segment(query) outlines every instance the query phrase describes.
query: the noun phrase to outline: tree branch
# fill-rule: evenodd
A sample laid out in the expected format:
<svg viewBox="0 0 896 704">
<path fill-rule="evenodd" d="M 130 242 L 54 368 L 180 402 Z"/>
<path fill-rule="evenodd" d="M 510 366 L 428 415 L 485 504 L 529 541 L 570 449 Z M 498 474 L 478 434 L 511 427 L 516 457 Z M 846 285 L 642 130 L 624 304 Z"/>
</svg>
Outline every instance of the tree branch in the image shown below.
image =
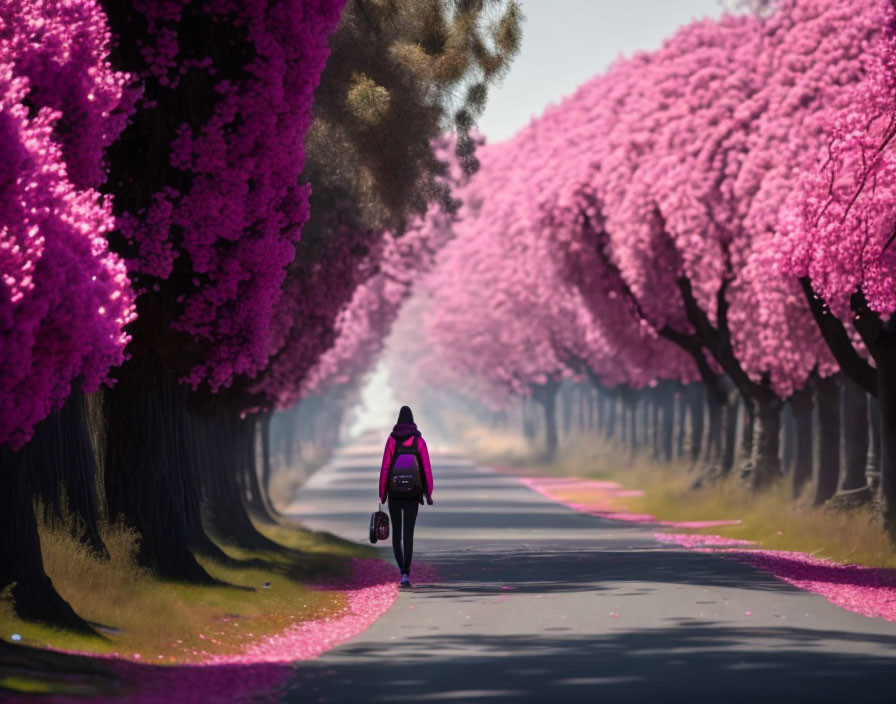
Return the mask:
<svg viewBox="0 0 896 704">
<path fill-rule="evenodd" d="M 877 370 L 857 352 L 842 321 L 826 309 L 825 302 L 814 292 L 809 276 L 803 276 L 799 281 L 813 316 L 824 340 L 844 374 L 871 395 L 877 396 Z"/>
<path fill-rule="evenodd" d="M 710 323 L 708 316 L 696 300 L 689 277 L 682 275 L 677 281 L 689 321 L 713 356 L 744 396 L 750 398 L 772 394 L 774 393 L 764 384 L 758 384 L 752 381 L 743 369 L 732 348 L 727 329 L 727 303 L 725 294 L 730 283 L 729 277 L 724 278 L 717 293 L 717 301 L 722 315 L 720 319 L 725 325 L 723 334 Z"/>
<path fill-rule="evenodd" d="M 884 323 L 879 314 L 871 309 L 862 290 L 858 289 L 850 298 L 850 309 L 856 314 L 855 326 L 862 340 L 875 359 L 879 353 L 881 335 L 884 331 Z"/>
</svg>

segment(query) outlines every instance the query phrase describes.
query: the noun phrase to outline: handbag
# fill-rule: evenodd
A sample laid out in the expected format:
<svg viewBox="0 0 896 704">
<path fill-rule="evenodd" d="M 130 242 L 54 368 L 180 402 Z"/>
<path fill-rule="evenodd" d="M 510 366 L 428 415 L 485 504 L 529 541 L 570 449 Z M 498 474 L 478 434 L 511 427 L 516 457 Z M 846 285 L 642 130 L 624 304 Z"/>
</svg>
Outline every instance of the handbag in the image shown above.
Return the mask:
<svg viewBox="0 0 896 704">
<path fill-rule="evenodd" d="M 371 514 L 369 533 L 369 539 L 371 543 L 375 543 L 379 540 L 385 540 L 389 538 L 389 518 L 387 514 L 381 510 L 381 504 L 378 504 L 378 510 Z"/>
</svg>

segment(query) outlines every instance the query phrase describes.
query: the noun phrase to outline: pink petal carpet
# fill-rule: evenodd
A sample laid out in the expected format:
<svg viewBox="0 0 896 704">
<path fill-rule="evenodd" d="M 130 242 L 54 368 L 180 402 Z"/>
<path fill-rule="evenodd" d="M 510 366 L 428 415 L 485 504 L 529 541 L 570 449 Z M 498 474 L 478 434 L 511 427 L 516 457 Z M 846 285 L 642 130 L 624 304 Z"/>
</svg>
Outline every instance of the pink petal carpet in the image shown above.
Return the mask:
<svg viewBox="0 0 896 704">
<path fill-rule="evenodd" d="M 392 563 L 376 558 L 352 558 L 352 575 L 346 581 L 317 584 L 314 588 L 344 591 L 348 603 L 341 614 L 298 624 L 278 634 L 255 641 L 239 653 L 223 655 L 197 653 L 205 656 L 200 664 L 170 666 L 152 663 L 152 657 L 116 654 L 90 657 L 111 660 L 112 671 L 107 693 L 88 697 L 52 696 L 40 700 L 47 702 L 127 702 L 137 704 L 161 704 L 166 701 L 181 704 L 212 704 L 228 702 L 275 702 L 287 681 L 291 663 L 312 659 L 360 634 L 388 610 L 398 597 L 398 571 Z M 412 570 L 415 581 L 422 584 L 440 581 L 438 574 L 433 566 L 419 563 Z M 312 688 L 307 701 L 317 701 Z"/>
<path fill-rule="evenodd" d="M 820 595 L 837 606 L 867 616 L 896 622 L 896 570 L 845 564 L 799 552 L 768 550 L 759 549 L 752 541 L 734 539 L 716 535 L 669 533 L 656 532 L 653 537 L 658 541 L 704 552 L 725 554 L 770 574 L 798 588 Z M 715 521 L 661 521 L 648 514 L 632 513 L 618 507 L 617 498 L 643 495 L 642 491 L 627 489 L 614 482 L 569 478 L 527 476 L 518 478 L 521 483 L 547 498 L 580 512 L 608 519 L 683 529 L 696 529 L 739 524 L 739 520 Z"/>
</svg>

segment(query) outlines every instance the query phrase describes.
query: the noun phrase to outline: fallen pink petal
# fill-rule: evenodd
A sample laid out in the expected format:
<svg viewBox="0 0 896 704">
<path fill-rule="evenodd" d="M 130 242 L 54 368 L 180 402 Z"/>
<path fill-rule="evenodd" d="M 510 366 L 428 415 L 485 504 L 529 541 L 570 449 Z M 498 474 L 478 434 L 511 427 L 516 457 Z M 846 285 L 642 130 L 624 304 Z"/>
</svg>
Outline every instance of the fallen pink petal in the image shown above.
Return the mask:
<svg viewBox="0 0 896 704">
<path fill-rule="evenodd" d="M 652 535 L 657 541 L 676 544 L 685 547 L 725 547 L 742 546 L 756 544 L 752 541 L 739 539 L 728 538 L 716 535 L 690 534 L 679 534 L 661 533 L 657 532 Z"/>
</svg>

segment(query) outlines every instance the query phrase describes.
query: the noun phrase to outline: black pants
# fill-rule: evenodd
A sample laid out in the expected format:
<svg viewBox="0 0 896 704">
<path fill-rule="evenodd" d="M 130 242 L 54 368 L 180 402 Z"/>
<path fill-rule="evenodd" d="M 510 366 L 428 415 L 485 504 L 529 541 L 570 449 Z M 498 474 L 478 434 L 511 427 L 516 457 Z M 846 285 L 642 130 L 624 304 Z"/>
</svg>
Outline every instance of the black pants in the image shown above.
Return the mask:
<svg viewBox="0 0 896 704">
<path fill-rule="evenodd" d="M 415 524 L 420 503 L 415 499 L 393 499 L 389 498 L 388 504 L 391 520 L 393 549 L 396 561 L 402 573 L 407 574 L 410 570 L 413 548 L 413 539 Z"/>
</svg>

